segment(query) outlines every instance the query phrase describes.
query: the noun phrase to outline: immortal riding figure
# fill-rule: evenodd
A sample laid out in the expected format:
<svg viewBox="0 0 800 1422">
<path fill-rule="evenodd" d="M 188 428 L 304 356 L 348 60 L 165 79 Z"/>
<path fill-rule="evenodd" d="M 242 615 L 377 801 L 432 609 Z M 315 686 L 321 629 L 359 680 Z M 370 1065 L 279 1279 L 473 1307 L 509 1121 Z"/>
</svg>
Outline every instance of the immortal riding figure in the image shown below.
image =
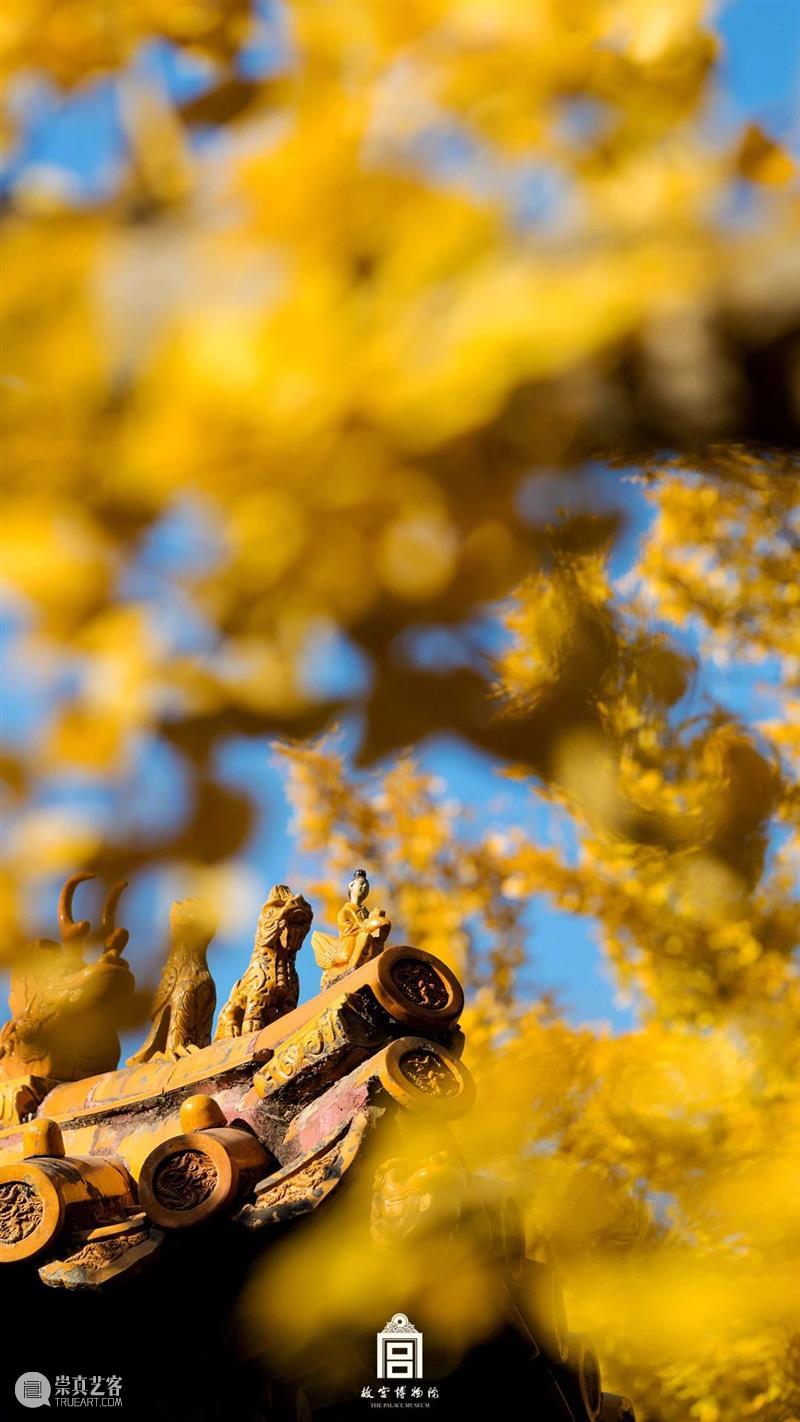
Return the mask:
<svg viewBox="0 0 800 1422">
<path fill-rule="evenodd" d="M 391 928 L 391 923 L 384 910 L 370 910 L 364 905 L 370 890 L 370 886 L 365 869 L 356 869 L 348 888 L 349 898 L 337 915 L 338 938 L 317 930 L 312 936 L 312 946 L 317 964 L 322 968 L 321 991 L 350 971 L 375 957 L 382 949 Z"/>
</svg>

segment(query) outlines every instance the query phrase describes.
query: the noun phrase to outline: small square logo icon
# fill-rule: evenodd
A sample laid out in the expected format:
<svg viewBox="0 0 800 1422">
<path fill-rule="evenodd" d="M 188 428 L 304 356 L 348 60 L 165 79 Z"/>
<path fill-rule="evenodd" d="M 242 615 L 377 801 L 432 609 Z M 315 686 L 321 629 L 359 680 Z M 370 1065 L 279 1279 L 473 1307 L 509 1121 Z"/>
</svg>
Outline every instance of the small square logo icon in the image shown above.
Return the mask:
<svg viewBox="0 0 800 1422">
<path fill-rule="evenodd" d="M 408 1380 L 422 1377 L 422 1333 L 411 1324 L 405 1314 L 399 1313 L 393 1316 L 382 1331 L 377 1334 L 377 1374 L 379 1378 Z"/>
</svg>

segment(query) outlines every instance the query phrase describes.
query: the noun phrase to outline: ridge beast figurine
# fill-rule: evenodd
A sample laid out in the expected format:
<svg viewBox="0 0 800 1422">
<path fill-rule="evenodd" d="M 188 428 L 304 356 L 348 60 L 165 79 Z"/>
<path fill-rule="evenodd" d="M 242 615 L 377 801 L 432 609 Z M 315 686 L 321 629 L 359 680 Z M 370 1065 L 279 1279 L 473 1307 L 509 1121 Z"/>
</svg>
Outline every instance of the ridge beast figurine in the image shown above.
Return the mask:
<svg viewBox="0 0 800 1422">
<path fill-rule="evenodd" d="M 151 1031 L 141 1049 L 128 1059 L 128 1066 L 151 1060 L 157 1056 L 171 1059 L 209 1045 L 217 991 L 207 965 L 206 953 L 216 926 L 198 901 L 184 900 L 173 903 L 170 913 L 172 944 L 153 1003 Z"/>
<path fill-rule="evenodd" d="M 426 1338 L 426 1350 L 461 1411 L 488 1398 L 485 1381 L 499 1370 L 523 1382 L 540 1422 L 635 1422 L 629 1400 L 602 1390 L 598 1358 L 589 1341 L 568 1331 L 557 1271 L 545 1244 L 527 1237 L 520 1205 L 506 1186 L 467 1169 L 450 1123 L 470 1109 L 476 1087 L 461 1060 L 463 990 L 446 963 L 414 946 L 385 944 L 389 919 L 366 910 L 367 877 L 357 870 L 325 971 L 332 976 L 315 997 L 299 1005 L 295 960 L 312 922 L 311 905 L 285 885 L 273 886 L 260 914 L 250 963 L 222 1010 L 214 1041 L 210 1040 L 214 990 L 205 958 L 213 924 L 191 900 L 172 905 L 172 947 L 155 997 L 150 1034 L 122 1069 L 115 1022 L 134 981 L 120 954 L 129 936 L 113 922 L 122 884 L 110 890 L 100 919 L 101 957 L 87 964 L 81 950 L 91 926 L 72 919 L 72 894 L 85 873 L 67 879 L 59 904 L 60 943 L 38 942 L 11 981 L 12 1016 L 0 1035 L 4 1122 L 0 1131 L 0 1281 L 17 1307 L 4 1308 L 6 1341 L 17 1314 L 23 1341 L 31 1314 L 62 1339 L 71 1318 L 79 1330 L 109 1328 L 109 1348 L 124 1334 L 135 1359 L 144 1327 L 151 1330 L 148 1371 L 166 1342 L 161 1381 L 169 1386 L 175 1353 L 194 1359 L 163 1416 L 179 1422 L 250 1415 L 251 1396 L 240 1406 L 229 1397 L 237 1372 L 228 1318 L 256 1256 L 272 1243 L 360 1199 L 355 1183 L 372 1190 L 357 1214 L 361 1250 L 375 1251 L 389 1286 L 400 1253 L 433 1248 L 455 1288 L 489 1265 L 501 1314 L 496 1336 L 453 1362 Z M 258 1393 L 258 1417 L 337 1422 L 352 1415 L 352 1402 L 313 1356 L 303 1356 Z M 138 1323 L 119 1328 L 116 1310 L 127 1297 Z M 349 1367 L 361 1344 L 348 1338 L 339 1351 Z M 367 1341 L 374 1377 L 374 1341 L 380 1318 Z M 109 1307 L 81 1313 L 102 1294 Z M 216 1309 L 202 1312 L 209 1290 Z"/>
<path fill-rule="evenodd" d="M 297 1006 L 299 994 L 299 982 L 294 960 L 308 932 L 313 916 L 312 908 L 301 895 L 295 895 L 287 885 L 274 885 L 259 915 L 251 959 L 245 974 L 237 981 L 220 1015 L 216 1038 L 237 1037 L 260 1030 Z"/>
<path fill-rule="evenodd" d="M 121 955 L 128 941 L 127 930 L 115 927 L 115 913 L 126 883 L 118 883 L 110 890 L 103 905 L 98 936 L 103 948 L 97 961 L 85 962 L 82 949 L 92 933 L 90 922 L 73 920 L 72 907 L 76 887 L 94 875 L 82 872 L 69 877 L 62 888 L 58 905 L 59 941 L 39 939 L 30 945 L 23 961 L 12 972 L 9 1002 L 12 1016 L 0 1031 L 0 1100 L 3 1104 L 3 1119 L 13 1117 L 15 1093 L 22 1102 L 34 1102 L 39 1082 L 72 1080 L 115 1068 L 121 1051 L 117 1031 L 135 984 L 128 965 Z"/>
</svg>

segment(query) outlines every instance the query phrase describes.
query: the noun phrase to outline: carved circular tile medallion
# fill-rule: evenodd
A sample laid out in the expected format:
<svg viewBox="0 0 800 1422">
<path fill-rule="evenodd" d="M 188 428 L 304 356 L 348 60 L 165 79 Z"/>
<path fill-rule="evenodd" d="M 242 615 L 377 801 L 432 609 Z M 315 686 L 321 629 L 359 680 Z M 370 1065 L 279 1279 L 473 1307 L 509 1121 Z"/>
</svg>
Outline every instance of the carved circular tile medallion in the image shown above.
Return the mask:
<svg viewBox="0 0 800 1422">
<path fill-rule="evenodd" d="M 49 1247 L 57 1237 L 63 1225 L 65 1205 L 60 1192 L 52 1177 L 56 1167 L 63 1165 L 61 1161 L 25 1161 L 0 1164 L 0 1263 L 9 1263 L 34 1257 Z"/>
<path fill-rule="evenodd" d="M 400 958 L 392 965 L 391 972 L 392 979 L 403 996 L 416 1005 L 432 1011 L 440 1011 L 447 1005 L 449 998 L 447 986 L 443 979 L 431 964 L 420 958 Z"/>
<path fill-rule="evenodd" d="M 152 1184 L 153 1194 L 162 1206 L 171 1211 L 194 1210 L 212 1194 L 218 1179 L 218 1172 L 210 1156 L 196 1149 L 187 1149 L 168 1156 L 159 1165 L 154 1174 Z"/>
<path fill-rule="evenodd" d="M 378 1078 L 382 1086 L 399 1105 L 408 1110 L 431 1111 L 446 1117 L 460 1116 L 470 1109 L 474 1101 L 475 1084 L 467 1068 L 444 1046 L 418 1036 L 408 1036 L 394 1040 L 366 1063 L 362 1070 Z"/>
<path fill-rule="evenodd" d="M 199 1224 L 223 1210 L 233 1207 L 238 1194 L 249 1191 L 255 1182 L 269 1173 L 269 1156 L 256 1136 L 244 1128 L 203 1128 L 167 1139 L 154 1148 L 143 1163 L 139 1178 L 139 1197 L 141 1206 L 149 1218 L 161 1228 L 182 1229 Z"/>
<path fill-rule="evenodd" d="M 384 948 L 365 968 L 365 984 L 369 986 L 380 1004 L 394 1020 L 413 1030 L 442 1032 L 454 1026 L 463 1008 L 463 991 L 457 977 L 447 965 L 433 955 L 408 945 L 396 945 Z"/>
<path fill-rule="evenodd" d="M 0 1242 L 6 1245 L 15 1245 L 33 1233 L 41 1224 L 44 1214 L 44 1206 L 41 1198 L 30 1185 L 22 1181 L 8 1180 L 0 1184 Z"/>
<path fill-rule="evenodd" d="M 408 1051 L 401 1057 L 399 1065 L 404 1076 L 420 1091 L 437 1097 L 458 1095 L 461 1089 L 461 1083 L 447 1061 L 441 1055 L 429 1048 L 421 1047 Z"/>
</svg>

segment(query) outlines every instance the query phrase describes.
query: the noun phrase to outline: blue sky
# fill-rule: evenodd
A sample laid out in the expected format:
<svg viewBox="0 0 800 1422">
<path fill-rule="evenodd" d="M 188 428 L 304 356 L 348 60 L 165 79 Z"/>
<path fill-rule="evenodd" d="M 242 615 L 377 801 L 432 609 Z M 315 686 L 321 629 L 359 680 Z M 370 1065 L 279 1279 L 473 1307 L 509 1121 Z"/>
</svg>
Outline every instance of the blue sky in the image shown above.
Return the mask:
<svg viewBox="0 0 800 1422">
<path fill-rule="evenodd" d="M 722 74 L 722 83 L 733 107 L 740 113 L 760 120 L 777 136 L 798 141 L 798 91 L 800 87 L 800 3 L 796 0 L 734 0 L 721 8 L 716 27 L 725 44 Z"/>
<path fill-rule="evenodd" d="M 797 97 L 800 74 L 800 0 L 734 0 L 720 10 L 716 24 L 725 44 L 716 122 L 732 126 L 744 117 L 761 120 L 775 136 L 796 146 L 798 136 Z M 28 98 L 23 139 L 7 165 L 5 184 L 17 182 L 32 164 L 60 171 L 65 188 L 87 202 L 112 189 L 123 141 L 112 83 L 102 80 L 64 103 L 45 91 Z M 524 976 L 527 991 L 555 990 L 571 1021 L 606 1021 L 620 1031 L 634 1021 L 631 1009 L 618 1000 L 587 922 L 551 911 L 542 900 L 534 900 L 528 908 L 531 954 Z M 288 837 L 288 811 L 281 777 L 264 743 L 241 740 L 227 744 L 219 761 L 225 778 L 254 792 L 265 809 L 245 860 L 250 876 L 243 885 L 243 921 L 253 926 L 263 894 L 271 883 L 291 877 L 301 888 L 304 866 Z M 446 780 L 448 789 L 480 823 L 520 824 L 539 841 L 549 834 L 548 811 L 521 785 L 499 778 L 487 759 L 444 737 L 422 748 L 422 764 Z M 126 591 L 154 601 L 179 643 L 201 645 L 206 632 L 164 575 L 180 559 L 198 562 L 213 554 L 213 533 L 197 510 L 187 506 L 157 530 Z M 18 614 L 7 611 L 4 683 L 6 732 L 12 741 L 23 738 L 65 686 L 53 683 L 51 669 L 22 664 L 14 651 Z M 127 813 L 142 827 L 162 823 L 181 804 L 181 766 L 168 750 L 143 749 L 126 788 Z M 705 664 L 691 693 L 691 710 L 699 710 L 711 699 L 754 720 L 771 713 L 770 668 L 720 667 Z M 154 875 L 141 875 L 131 889 L 126 919 L 133 931 L 129 956 L 134 967 L 153 963 L 158 950 L 153 924 L 165 924 L 169 899 L 186 891 L 179 883 L 165 883 Z M 641 493 L 599 468 L 590 475 L 625 504 L 629 526 L 615 555 L 614 574 L 621 575 L 632 563 L 649 515 Z M 365 673 L 354 653 L 335 641 L 321 647 L 308 675 L 316 690 L 330 695 L 349 688 Z M 102 785 L 78 779 L 41 786 L 41 803 L 80 803 L 112 826 L 121 800 Z M 241 932 L 216 941 L 210 957 L 221 1001 L 248 957 L 253 928 Z M 183 98 L 197 86 L 197 76 L 176 65 L 162 48 L 145 58 Z M 318 974 L 308 949 L 300 958 L 302 994 L 315 992 Z M 439 658 L 449 651 L 444 638 L 428 634 L 417 650 Z M 256 46 L 247 62 L 261 72 L 275 61 L 270 49 Z M 587 480 L 576 484 L 575 499 L 582 499 Z"/>
</svg>

